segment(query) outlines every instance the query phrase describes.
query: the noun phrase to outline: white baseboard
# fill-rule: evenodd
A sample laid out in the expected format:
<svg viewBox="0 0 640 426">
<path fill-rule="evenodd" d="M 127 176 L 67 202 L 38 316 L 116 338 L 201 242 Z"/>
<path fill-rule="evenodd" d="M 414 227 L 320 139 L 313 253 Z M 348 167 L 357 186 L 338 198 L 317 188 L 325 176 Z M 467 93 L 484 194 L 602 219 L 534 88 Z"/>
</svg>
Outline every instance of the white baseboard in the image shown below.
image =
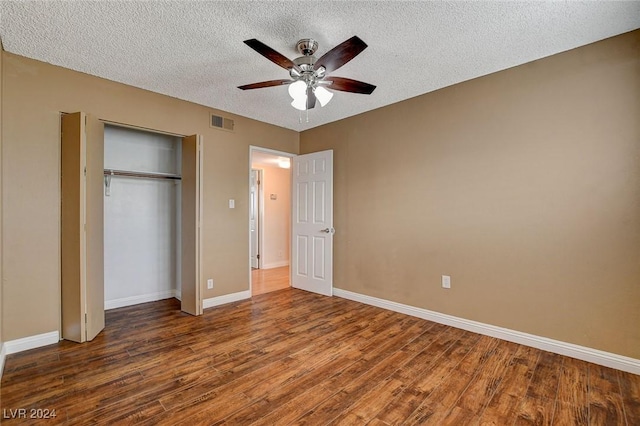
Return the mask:
<svg viewBox="0 0 640 426">
<path fill-rule="evenodd" d="M 0 342 L 0 379 L 1 379 L 3 371 L 5 358 L 6 358 L 5 346 L 3 342 Z"/>
<path fill-rule="evenodd" d="M 209 298 L 203 300 L 203 309 L 204 309 L 229 303 L 242 300 L 251 298 L 251 292 L 248 290 L 240 292 Z"/>
<path fill-rule="evenodd" d="M 172 298 L 176 297 L 177 290 L 169 290 L 165 291 L 134 296 L 106 301 L 105 302 L 105 310 L 107 310 L 150 302 Z"/>
<path fill-rule="evenodd" d="M 7 355 L 57 343 L 59 343 L 60 337 L 58 330 L 41 334 L 5 342 L 4 343 L 3 349 Z"/>
<path fill-rule="evenodd" d="M 334 288 L 334 295 L 340 297 L 435 322 L 477 333 L 524 345 L 616 369 L 640 375 L 640 359 L 633 358 L 556 340 L 487 324 L 398 303 L 340 289 Z"/>
<path fill-rule="evenodd" d="M 273 262 L 269 263 L 265 263 L 263 264 L 261 269 L 271 269 L 280 267 L 289 266 L 289 262 L 288 260 L 284 260 L 284 261 Z"/>
</svg>

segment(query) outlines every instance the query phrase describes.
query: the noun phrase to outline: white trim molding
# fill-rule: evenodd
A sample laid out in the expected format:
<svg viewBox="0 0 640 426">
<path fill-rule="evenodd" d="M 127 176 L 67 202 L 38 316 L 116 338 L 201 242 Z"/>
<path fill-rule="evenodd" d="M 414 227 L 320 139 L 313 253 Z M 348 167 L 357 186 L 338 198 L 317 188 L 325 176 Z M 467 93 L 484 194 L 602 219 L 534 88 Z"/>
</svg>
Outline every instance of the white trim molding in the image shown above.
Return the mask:
<svg viewBox="0 0 640 426">
<path fill-rule="evenodd" d="M 639 375 L 640 375 L 640 359 L 633 358 L 548 338 L 504 328 L 428 310 L 353 292 L 345 290 L 334 288 L 334 295 L 343 298 L 393 311 L 477 333 L 570 357 Z"/>
<path fill-rule="evenodd" d="M 283 260 L 285 261 L 280 261 L 268 263 L 263 264 L 261 269 L 271 269 L 280 267 L 289 266 L 289 261 L 287 260 Z"/>
<path fill-rule="evenodd" d="M 4 343 L 2 342 L 0 342 L 0 379 L 1 379 L 3 372 L 4 364 L 6 356 L 5 347 Z"/>
<path fill-rule="evenodd" d="M 58 330 L 46 333 L 36 335 L 10 341 L 4 342 L 4 348 L 6 355 L 16 353 L 49 345 L 58 343 L 60 340 L 60 336 Z"/>
<path fill-rule="evenodd" d="M 144 303 L 162 300 L 172 298 L 176 298 L 180 300 L 177 294 L 179 292 L 176 290 L 170 290 L 166 291 L 140 295 L 106 301 L 105 302 L 105 310 L 107 310 L 139 304 Z"/>
<path fill-rule="evenodd" d="M 203 300 L 203 309 L 205 309 L 221 305 L 238 301 L 251 298 L 251 292 L 248 290 L 240 292 L 233 293 L 215 297 L 206 299 Z"/>
</svg>

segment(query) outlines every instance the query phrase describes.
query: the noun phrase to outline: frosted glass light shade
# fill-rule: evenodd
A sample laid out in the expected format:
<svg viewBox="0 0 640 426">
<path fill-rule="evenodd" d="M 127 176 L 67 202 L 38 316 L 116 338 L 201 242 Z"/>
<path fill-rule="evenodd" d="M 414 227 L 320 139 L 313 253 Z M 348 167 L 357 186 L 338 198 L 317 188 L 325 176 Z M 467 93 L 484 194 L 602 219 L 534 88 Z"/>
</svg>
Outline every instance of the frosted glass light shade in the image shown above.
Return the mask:
<svg viewBox="0 0 640 426">
<path fill-rule="evenodd" d="M 302 111 L 306 110 L 307 97 L 305 93 L 304 95 L 297 97 L 299 98 L 294 98 L 294 99 L 291 103 L 292 106 L 297 109 Z"/>
<path fill-rule="evenodd" d="M 306 100 L 306 96 L 307 84 L 303 81 L 299 80 L 289 85 L 288 91 L 290 96 L 294 99 L 294 101 L 304 96 Z"/>
<path fill-rule="evenodd" d="M 323 87 L 319 86 L 314 89 L 314 92 L 317 99 L 320 103 L 323 108 L 332 98 L 334 94 L 332 93 Z"/>
</svg>

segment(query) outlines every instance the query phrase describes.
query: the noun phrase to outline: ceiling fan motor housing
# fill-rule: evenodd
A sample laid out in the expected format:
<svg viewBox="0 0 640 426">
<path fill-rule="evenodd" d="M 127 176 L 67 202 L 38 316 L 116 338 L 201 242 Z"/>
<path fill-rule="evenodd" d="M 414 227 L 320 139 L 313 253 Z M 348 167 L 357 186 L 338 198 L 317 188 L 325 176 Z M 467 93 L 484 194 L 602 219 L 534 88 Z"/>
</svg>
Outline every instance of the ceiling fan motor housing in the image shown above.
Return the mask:
<svg viewBox="0 0 640 426">
<path fill-rule="evenodd" d="M 325 67 L 320 67 L 316 70 L 314 66 L 316 61 L 316 56 L 310 55 L 297 58 L 292 61 L 296 66 L 290 69 L 290 75 L 293 80 L 303 80 L 309 85 L 315 85 L 315 83 L 325 77 Z"/>
<path fill-rule="evenodd" d="M 296 45 L 296 47 L 303 56 L 297 58 L 292 61 L 296 66 L 290 69 L 290 76 L 296 81 L 301 80 L 306 82 L 308 86 L 315 86 L 316 81 L 325 77 L 325 70 L 323 66 L 316 70 L 315 65 L 317 58 L 313 55 L 318 47 L 318 42 L 313 39 L 300 39 Z"/>
<path fill-rule="evenodd" d="M 299 52 L 303 55 L 310 56 L 314 54 L 318 47 L 318 42 L 313 39 L 302 39 L 297 42 L 296 47 Z"/>
</svg>

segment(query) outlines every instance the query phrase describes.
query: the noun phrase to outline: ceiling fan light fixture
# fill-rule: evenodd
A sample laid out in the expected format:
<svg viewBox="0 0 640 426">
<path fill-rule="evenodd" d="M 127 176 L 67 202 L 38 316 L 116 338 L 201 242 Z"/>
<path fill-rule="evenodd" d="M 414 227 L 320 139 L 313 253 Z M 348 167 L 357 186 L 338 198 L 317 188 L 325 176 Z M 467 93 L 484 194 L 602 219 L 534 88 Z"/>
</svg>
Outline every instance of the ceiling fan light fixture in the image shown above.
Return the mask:
<svg viewBox="0 0 640 426">
<path fill-rule="evenodd" d="M 306 94 L 294 99 L 291 103 L 292 106 L 296 109 L 297 109 L 301 111 L 305 111 L 307 108 L 307 98 Z"/>
<path fill-rule="evenodd" d="M 332 99 L 333 95 L 333 93 L 323 87 L 319 86 L 314 89 L 314 95 L 315 93 L 317 99 L 320 103 L 322 108 L 323 107 Z"/>
<path fill-rule="evenodd" d="M 290 95 L 294 101 L 303 97 L 306 102 L 306 94 L 307 86 L 306 82 L 302 81 L 303 80 L 299 80 L 289 85 L 288 91 Z"/>
<path fill-rule="evenodd" d="M 289 158 L 284 158 L 280 157 L 278 161 L 278 165 L 280 168 L 289 169 L 291 165 L 290 160 Z"/>
<path fill-rule="evenodd" d="M 318 46 L 317 41 L 312 39 L 301 39 L 296 46 L 302 56 L 291 60 L 263 43 L 256 39 L 244 40 L 245 44 L 275 64 L 289 71 L 291 80 L 272 80 L 240 86 L 237 88 L 244 90 L 288 85 L 288 92 L 292 99 L 291 105 L 301 111 L 307 111 L 307 123 L 308 121 L 308 110 L 314 108 L 319 101 L 322 108 L 331 101 L 334 93 L 322 86 L 327 86 L 331 89 L 346 92 L 366 94 L 371 94 L 376 86 L 352 79 L 327 75 L 338 69 L 350 61 L 368 47 L 359 37 L 354 36 L 331 49 L 318 59 L 314 55 Z"/>
</svg>

